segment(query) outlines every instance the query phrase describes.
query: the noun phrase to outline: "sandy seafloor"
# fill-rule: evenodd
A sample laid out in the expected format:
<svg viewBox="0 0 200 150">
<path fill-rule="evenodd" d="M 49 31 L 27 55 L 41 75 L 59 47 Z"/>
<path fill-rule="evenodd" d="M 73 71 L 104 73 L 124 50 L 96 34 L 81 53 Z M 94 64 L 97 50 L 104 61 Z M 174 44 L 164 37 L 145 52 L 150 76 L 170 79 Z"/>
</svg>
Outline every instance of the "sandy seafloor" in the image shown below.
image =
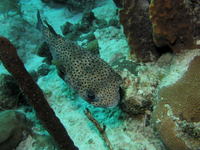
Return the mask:
<svg viewBox="0 0 200 150">
<path fill-rule="evenodd" d="M 106 124 L 106 133 L 114 149 L 119 150 L 151 150 L 162 149 L 162 147 L 158 141 L 151 126 L 145 127 L 144 119 L 140 119 L 126 116 L 118 107 L 110 109 L 102 108 L 96 108 L 90 105 L 72 91 L 56 73 L 56 67 L 51 64 L 51 70 L 48 75 L 39 78 L 37 83 L 44 92 L 49 103 L 67 130 L 74 143 L 81 150 L 106 150 L 108 149 L 101 136 L 93 123 L 90 122 L 83 112 L 88 107 L 92 114 L 98 121 L 101 125 Z M 44 58 L 37 56 L 36 51 L 37 47 L 42 40 L 43 39 L 41 34 L 35 27 L 37 20 L 36 15 L 37 9 L 39 9 L 43 20 L 44 18 L 54 28 L 57 33 L 61 34 L 60 26 L 69 21 L 72 23 L 77 23 L 82 18 L 82 12 L 73 16 L 71 14 L 65 7 L 51 8 L 39 0 L 21 0 L 22 8 L 24 11 L 24 17 L 33 27 L 28 27 L 23 24 L 18 15 L 11 18 L 5 19 L 1 13 L 0 16 L 0 27 L 1 25 L 0 35 L 4 36 L 10 40 L 15 45 L 17 45 L 18 54 L 25 64 L 26 70 L 36 70 Z M 119 29 L 111 26 L 107 28 L 97 29 L 94 33 L 99 42 L 101 58 L 110 64 L 117 54 L 119 55 L 128 57 L 129 48 L 123 33 L 123 28 Z M 144 66 L 138 67 L 138 74 L 142 80 L 146 80 L 147 73 L 145 73 L 145 67 L 147 71 L 150 70 L 154 76 L 161 70 L 166 75 L 160 83 L 156 91 L 163 86 L 175 83 L 187 69 L 190 60 L 196 55 L 200 54 L 199 50 L 196 50 L 192 53 L 184 52 L 174 57 L 172 63 L 169 65 L 167 70 L 152 64 L 148 64 Z M 116 17 L 116 7 L 112 0 L 107 0 L 100 3 L 92 10 L 98 19 L 105 18 L 108 22 L 111 18 Z M 17 150 L 32 150 L 36 149 L 31 144 L 34 140 L 30 136 L 18 146 Z M 32 128 L 34 132 L 41 134 L 49 134 L 42 128 L 43 127 L 39 124 Z M 32 120 L 38 122 L 33 112 L 25 115 Z M 0 68 L 0 73 L 7 73 L 1 63 Z M 83 45 L 87 41 L 77 41 L 78 44 Z M 128 89 L 129 93 L 135 89 Z M 19 111 L 24 112 L 22 107 Z M 42 147 L 41 149 L 50 149 L 48 148 Z M 146 86 L 144 90 L 149 90 Z M 144 92 L 141 88 L 139 92 Z"/>
</svg>

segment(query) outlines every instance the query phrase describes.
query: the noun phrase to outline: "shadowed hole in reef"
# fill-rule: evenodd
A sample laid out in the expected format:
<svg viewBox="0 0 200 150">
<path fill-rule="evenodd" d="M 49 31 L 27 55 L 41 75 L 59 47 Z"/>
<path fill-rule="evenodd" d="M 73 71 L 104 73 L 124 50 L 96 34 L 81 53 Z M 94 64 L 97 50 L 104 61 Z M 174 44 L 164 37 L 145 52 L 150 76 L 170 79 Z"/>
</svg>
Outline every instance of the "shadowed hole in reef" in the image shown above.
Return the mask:
<svg viewBox="0 0 200 150">
<path fill-rule="evenodd" d="M 157 52 L 160 56 L 164 54 L 165 53 L 169 53 L 173 54 L 173 50 L 168 46 L 164 46 L 162 47 L 156 47 L 156 50 Z"/>
</svg>

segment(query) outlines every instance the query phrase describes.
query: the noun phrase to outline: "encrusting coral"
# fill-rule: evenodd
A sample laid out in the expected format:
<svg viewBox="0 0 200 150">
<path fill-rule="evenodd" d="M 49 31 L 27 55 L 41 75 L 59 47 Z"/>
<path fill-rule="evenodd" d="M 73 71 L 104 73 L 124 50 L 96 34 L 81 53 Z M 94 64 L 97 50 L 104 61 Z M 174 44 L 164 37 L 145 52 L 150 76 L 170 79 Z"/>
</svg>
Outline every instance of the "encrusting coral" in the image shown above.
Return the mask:
<svg viewBox="0 0 200 150">
<path fill-rule="evenodd" d="M 25 68 L 23 63 L 20 59 L 13 44 L 7 39 L 4 37 L 0 36 L 0 59 L 5 67 L 12 75 L 15 78 L 19 85 L 22 91 L 27 98 L 28 101 L 34 109 L 37 117 L 41 122 L 45 128 L 49 133 L 53 139 L 58 149 L 63 150 L 76 150 L 78 149 L 74 144 L 63 125 L 62 124 L 59 119 L 55 114 L 53 110 L 49 105 L 44 96 L 42 91 L 39 86 L 38 86 L 30 75 Z"/>
<path fill-rule="evenodd" d="M 182 50 L 199 48 L 200 46 L 198 42 L 200 39 L 200 30 L 199 25 L 200 25 L 199 21 L 200 17 L 199 10 L 200 12 L 200 7 L 198 3 L 194 1 L 176 0 L 178 1 L 170 0 L 152 0 L 149 9 L 151 15 L 150 17 L 153 24 L 153 35 L 154 41 L 158 47 L 164 46 L 167 45 L 176 53 L 178 53 Z"/>
<path fill-rule="evenodd" d="M 182 149 L 187 150 L 191 149 L 195 150 L 200 149 L 200 140 L 193 135 L 198 135 L 199 130 L 194 130 L 195 124 L 200 122 L 200 82 L 200 66 L 199 68 L 200 60 L 200 56 L 196 56 L 190 63 L 189 67 L 187 71 L 182 78 L 178 80 L 175 84 L 164 87 L 159 91 L 159 101 L 153 113 L 153 120 L 154 126 L 158 134 L 164 145 L 167 149 L 174 150 L 178 150 Z M 189 132 L 194 132 L 192 136 Z"/>
</svg>

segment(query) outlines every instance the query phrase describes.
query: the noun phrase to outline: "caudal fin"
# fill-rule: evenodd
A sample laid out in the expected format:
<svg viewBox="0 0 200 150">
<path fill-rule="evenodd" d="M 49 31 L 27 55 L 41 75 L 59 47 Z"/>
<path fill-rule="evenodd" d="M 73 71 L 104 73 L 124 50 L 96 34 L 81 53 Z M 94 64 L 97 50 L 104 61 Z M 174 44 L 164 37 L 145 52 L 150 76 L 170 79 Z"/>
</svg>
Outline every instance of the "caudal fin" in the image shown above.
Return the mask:
<svg viewBox="0 0 200 150">
<path fill-rule="evenodd" d="M 37 21 L 36 28 L 40 31 L 42 31 L 42 23 L 43 25 L 42 21 L 39 10 L 37 10 Z"/>
</svg>

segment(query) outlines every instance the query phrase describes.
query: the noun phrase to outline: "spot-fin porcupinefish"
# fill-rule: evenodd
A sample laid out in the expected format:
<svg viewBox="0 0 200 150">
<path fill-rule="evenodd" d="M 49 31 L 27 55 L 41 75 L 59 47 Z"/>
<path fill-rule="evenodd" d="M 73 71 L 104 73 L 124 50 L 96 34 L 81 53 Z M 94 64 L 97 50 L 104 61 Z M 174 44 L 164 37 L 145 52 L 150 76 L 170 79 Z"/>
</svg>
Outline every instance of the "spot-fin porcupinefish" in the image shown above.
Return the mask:
<svg viewBox="0 0 200 150">
<path fill-rule="evenodd" d="M 53 62 L 57 67 L 59 71 L 59 76 L 74 90 L 85 100 L 92 105 L 98 107 L 103 107 L 108 108 L 115 107 L 119 103 L 120 99 L 120 85 L 122 81 L 121 76 L 117 73 L 102 59 L 96 55 L 92 54 L 91 52 L 86 49 L 67 39 L 56 33 L 52 27 L 45 21 L 46 27 L 42 21 L 38 10 L 37 18 L 38 16 L 37 29 L 42 32 L 46 42 L 48 45 L 53 58 Z"/>
</svg>

